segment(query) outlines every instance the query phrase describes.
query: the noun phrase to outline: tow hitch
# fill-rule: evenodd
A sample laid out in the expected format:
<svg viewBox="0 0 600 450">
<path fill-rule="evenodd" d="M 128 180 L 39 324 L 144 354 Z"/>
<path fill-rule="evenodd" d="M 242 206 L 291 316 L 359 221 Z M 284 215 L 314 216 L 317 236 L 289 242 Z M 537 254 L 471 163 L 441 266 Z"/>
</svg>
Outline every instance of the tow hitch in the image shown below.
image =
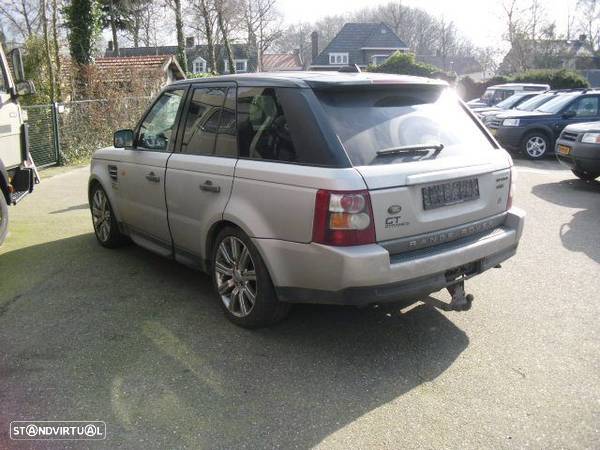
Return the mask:
<svg viewBox="0 0 600 450">
<path fill-rule="evenodd" d="M 423 301 L 428 304 L 444 311 L 467 311 L 471 309 L 472 303 L 475 297 L 471 294 L 465 294 L 464 284 L 464 280 L 461 280 L 447 287 L 447 289 L 451 296 L 451 302 L 447 303 L 430 296 Z"/>
</svg>

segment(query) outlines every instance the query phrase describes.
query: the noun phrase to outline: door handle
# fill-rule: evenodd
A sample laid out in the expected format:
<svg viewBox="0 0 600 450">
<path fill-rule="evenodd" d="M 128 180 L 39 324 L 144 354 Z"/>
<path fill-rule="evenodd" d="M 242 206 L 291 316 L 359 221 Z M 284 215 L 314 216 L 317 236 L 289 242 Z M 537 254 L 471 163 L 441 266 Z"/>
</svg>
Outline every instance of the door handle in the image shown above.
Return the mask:
<svg viewBox="0 0 600 450">
<path fill-rule="evenodd" d="M 160 177 L 154 174 L 154 172 L 151 172 L 147 174 L 145 178 L 149 181 L 152 182 L 158 182 L 160 181 Z"/>
<path fill-rule="evenodd" d="M 206 180 L 205 183 L 199 186 L 200 190 L 215 193 L 219 193 L 220 191 L 220 186 L 216 185 L 215 186 L 211 180 Z"/>
</svg>

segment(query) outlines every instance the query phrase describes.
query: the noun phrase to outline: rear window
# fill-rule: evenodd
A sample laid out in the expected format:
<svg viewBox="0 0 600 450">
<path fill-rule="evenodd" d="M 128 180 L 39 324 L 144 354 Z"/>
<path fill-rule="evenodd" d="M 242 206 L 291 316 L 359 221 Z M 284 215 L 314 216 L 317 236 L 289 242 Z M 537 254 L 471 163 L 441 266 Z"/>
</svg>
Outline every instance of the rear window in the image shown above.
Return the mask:
<svg viewBox="0 0 600 450">
<path fill-rule="evenodd" d="M 407 87 L 380 88 L 315 91 L 324 108 L 333 130 L 337 135 L 354 165 L 386 164 L 396 162 L 403 162 L 462 153 L 477 152 L 493 148 L 491 143 L 475 122 L 464 110 L 455 94 L 447 88 L 436 86 L 413 86 Z M 384 155 L 377 152 L 405 147 L 440 146 L 444 148 L 439 151 L 418 149 L 414 151 L 398 154 L 391 153 Z"/>
</svg>

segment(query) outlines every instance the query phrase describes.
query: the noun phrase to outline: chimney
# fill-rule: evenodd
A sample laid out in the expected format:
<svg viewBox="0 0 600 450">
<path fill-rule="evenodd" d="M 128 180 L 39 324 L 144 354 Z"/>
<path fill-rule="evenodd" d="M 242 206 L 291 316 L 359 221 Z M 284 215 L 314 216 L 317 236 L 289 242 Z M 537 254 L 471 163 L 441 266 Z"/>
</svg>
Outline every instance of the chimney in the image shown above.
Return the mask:
<svg viewBox="0 0 600 450">
<path fill-rule="evenodd" d="M 579 37 L 579 41 L 584 42 L 585 42 L 587 38 L 586 34 L 580 34 Z"/>
<path fill-rule="evenodd" d="M 186 37 L 185 44 L 186 48 L 193 48 L 195 45 L 195 40 L 193 36 L 189 36 L 191 37 Z"/>
<path fill-rule="evenodd" d="M 311 34 L 312 54 L 311 53 L 313 63 L 316 59 L 319 53 L 318 42 L 318 32 L 314 30 Z"/>
<path fill-rule="evenodd" d="M 108 46 L 107 50 L 112 53 L 114 50 L 113 41 L 111 40 L 108 41 Z"/>
</svg>

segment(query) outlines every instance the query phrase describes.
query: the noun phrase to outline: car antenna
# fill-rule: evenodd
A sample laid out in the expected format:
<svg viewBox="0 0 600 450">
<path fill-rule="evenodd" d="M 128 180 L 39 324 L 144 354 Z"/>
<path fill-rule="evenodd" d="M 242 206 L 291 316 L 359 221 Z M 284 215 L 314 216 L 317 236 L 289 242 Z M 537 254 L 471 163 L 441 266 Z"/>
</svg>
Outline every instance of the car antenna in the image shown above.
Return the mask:
<svg viewBox="0 0 600 450">
<path fill-rule="evenodd" d="M 341 67 L 338 71 L 338 72 L 347 73 L 361 73 L 361 69 L 360 68 L 357 64 L 350 64 L 347 66 Z"/>
</svg>

